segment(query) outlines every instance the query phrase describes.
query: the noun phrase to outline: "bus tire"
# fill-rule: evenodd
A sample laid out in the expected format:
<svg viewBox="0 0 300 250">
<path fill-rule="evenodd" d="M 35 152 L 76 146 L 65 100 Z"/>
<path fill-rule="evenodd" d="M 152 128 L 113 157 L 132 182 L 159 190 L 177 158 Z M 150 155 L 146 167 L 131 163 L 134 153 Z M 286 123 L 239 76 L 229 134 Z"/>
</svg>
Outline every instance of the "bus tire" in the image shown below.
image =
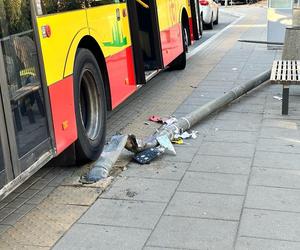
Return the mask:
<svg viewBox="0 0 300 250">
<path fill-rule="evenodd" d="M 182 37 L 183 47 L 183 51 L 170 65 L 170 69 L 173 70 L 181 70 L 185 69 L 186 65 L 186 53 L 188 50 L 188 43 L 189 45 L 188 36 L 188 27 L 182 24 Z"/>
<path fill-rule="evenodd" d="M 77 53 L 74 68 L 74 93 L 76 121 L 77 125 L 78 138 L 75 144 L 77 162 L 84 163 L 97 159 L 101 154 L 105 142 L 106 128 L 106 102 L 104 85 L 102 75 L 97 62 L 93 54 L 88 49 L 80 48 Z"/>
</svg>

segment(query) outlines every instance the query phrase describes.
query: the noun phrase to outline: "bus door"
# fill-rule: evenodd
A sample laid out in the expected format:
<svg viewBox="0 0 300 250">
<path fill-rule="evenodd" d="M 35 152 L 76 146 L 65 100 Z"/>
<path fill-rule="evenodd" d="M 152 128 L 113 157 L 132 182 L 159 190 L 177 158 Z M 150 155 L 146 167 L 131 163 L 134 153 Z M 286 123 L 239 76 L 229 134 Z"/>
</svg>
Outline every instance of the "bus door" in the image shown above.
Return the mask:
<svg viewBox="0 0 300 250">
<path fill-rule="evenodd" d="M 13 179 L 13 174 L 10 160 L 10 156 L 8 143 L 7 136 L 7 129 L 5 123 L 3 111 L 2 99 L 0 94 L 0 125 L 1 123 L 0 130 L 0 189 L 9 181 Z"/>
<path fill-rule="evenodd" d="M 101 39 L 103 53 L 105 58 L 108 73 L 113 109 L 136 90 L 136 83 L 134 73 L 130 34 L 126 4 L 126 0 L 87 0 L 88 8 L 86 9 L 88 25 L 93 36 Z"/>
<path fill-rule="evenodd" d="M 128 10 L 131 36 L 133 43 L 133 47 L 135 63 L 135 67 L 137 79 L 141 79 L 139 83 L 144 83 L 142 79 L 145 79 L 145 73 L 164 68 L 163 67 L 163 62 L 161 44 L 157 11 L 156 0 L 136 0 L 134 1 L 127 1 Z"/>
<path fill-rule="evenodd" d="M 42 155 L 49 153 L 52 147 L 49 132 L 45 109 L 45 101 L 43 87 L 40 74 L 36 40 L 34 34 L 29 0 L 21 0 L 17 1 L 13 0 L 0 0 L 0 84 L 7 134 L 12 162 L 14 178 L 40 159 Z"/>
</svg>

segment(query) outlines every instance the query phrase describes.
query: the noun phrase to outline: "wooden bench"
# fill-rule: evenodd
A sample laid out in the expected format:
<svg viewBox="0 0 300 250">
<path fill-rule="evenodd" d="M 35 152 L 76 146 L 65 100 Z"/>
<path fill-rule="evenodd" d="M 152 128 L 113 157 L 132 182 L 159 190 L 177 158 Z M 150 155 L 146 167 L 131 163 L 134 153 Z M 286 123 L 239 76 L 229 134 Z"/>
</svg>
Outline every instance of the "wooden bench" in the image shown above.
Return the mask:
<svg viewBox="0 0 300 250">
<path fill-rule="evenodd" d="M 292 85 L 299 85 L 300 83 L 300 60 L 277 60 L 273 62 L 272 70 L 270 79 L 271 83 L 278 84 L 283 84 L 282 101 L 282 115 L 288 115 L 289 103 L 289 86 Z"/>
</svg>

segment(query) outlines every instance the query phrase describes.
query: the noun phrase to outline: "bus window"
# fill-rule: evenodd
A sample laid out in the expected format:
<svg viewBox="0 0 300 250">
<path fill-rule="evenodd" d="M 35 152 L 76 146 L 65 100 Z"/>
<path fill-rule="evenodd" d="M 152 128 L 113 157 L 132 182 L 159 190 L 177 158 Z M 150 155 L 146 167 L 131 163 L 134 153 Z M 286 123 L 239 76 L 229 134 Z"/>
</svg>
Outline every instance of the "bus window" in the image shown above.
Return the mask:
<svg viewBox="0 0 300 250">
<path fill-rule="evenodd" d="M 90 7 L 105 5 L 119 3 L 127 2 L 124 0 L 89 0 L 88 3 L 89 3 L 89 7 Z"/>
<path fill-rule="evenodd" d="M 39 66 L 36 47 L 35 40 L 32 28 L 29 0 L 0 0 L 0 43 L 3 54 L 0 55 L 3 59 L 5 67 L 6 79 L 4 83 L 8 89 L 11 109 L 11 113 L 13 118 L 18 152 L 20 158 L 37 146 L 42 142 L 49 137 L 47 122 L 45 115 L 44 102 L 41 85 Z"/>
<path fill-rule="evenodd" d="M 57 13 L 62 12 L 70 11 L 74 10 L 83 9 L 85 8 L 85 4 L 84 0 L 35 0 L 36 4 L 36 6 L 41 6 L 42 12 L 41 14 L 40 12 L 40 10 L 38 10 L 38 14 L 40 15 L 42 14 L 45 15 Z"/>
</svg>

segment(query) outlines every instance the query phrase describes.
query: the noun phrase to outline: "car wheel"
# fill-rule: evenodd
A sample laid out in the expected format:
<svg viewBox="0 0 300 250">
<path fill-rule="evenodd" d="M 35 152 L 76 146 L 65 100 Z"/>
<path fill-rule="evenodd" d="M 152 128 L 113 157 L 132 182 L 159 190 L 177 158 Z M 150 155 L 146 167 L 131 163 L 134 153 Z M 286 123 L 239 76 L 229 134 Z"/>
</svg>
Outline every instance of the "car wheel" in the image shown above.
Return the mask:
<svg viewBox="0 0 300 250">
<path fill-rule="evenodd" d="M 201 13 L 199 22 L 200 24 L 200 34 L 202 37 L 204 28 L 203 25 L 204 27 L 203 22 L 203 14 Z"/>
<path fill-rule="evenodd" d="M 96 160 L 101 154 L 105 142 L 106 126 L 106 100 L 103 79 L 97 62 L 93 54 L 88 49 L 79 49 L 77 53 L 74 68 L 74 90 L 75 110 L 77 127 L 78 139 L 75 144 L 76 152 L 76 160 L 81 163 L 85 163 L 89 161 Z"/>
<path fill-rule="evenodd" d="M 211 18 L 211 19 L 209 24 L 207 24 L 207 28 L 211 30 L 212 30 L 214 25 L 213 18 L 213 12 Z"/>
<path fill-rule="evenodd" d="M 219 21 L 218 18 L 219 20 L 219 9 L 217 12 L 217 16 L 215 21 L 213 23 L 214 25 L 218 25 Z"/>
</svg>

